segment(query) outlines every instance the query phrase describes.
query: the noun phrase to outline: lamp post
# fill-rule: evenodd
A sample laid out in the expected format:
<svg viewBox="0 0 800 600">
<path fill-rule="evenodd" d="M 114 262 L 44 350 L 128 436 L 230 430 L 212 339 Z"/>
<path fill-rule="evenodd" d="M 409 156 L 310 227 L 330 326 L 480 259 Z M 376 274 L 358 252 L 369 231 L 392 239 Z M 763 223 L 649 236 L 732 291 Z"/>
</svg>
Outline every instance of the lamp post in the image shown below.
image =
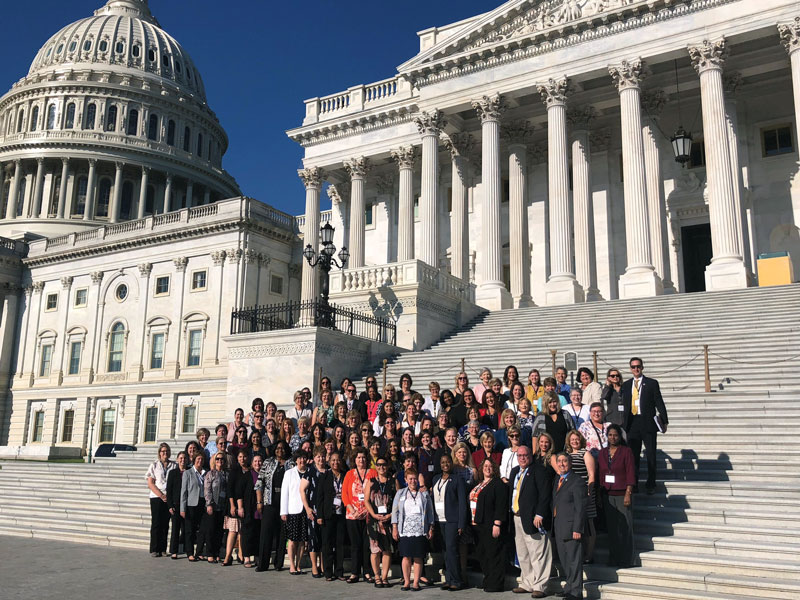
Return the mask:
<svg viewBox="0 0 800 600">
<path fill-rule="evenodd" d="M 336 249 L 333 240 L 335 229 L 327 222 L 320 230 L 322 241 L 322 247 L 318 254 L 310 243 L 306 245 L 303 254 L 311 268 L 318 266 L 323 274 L 320 301 L 316 317 L 316 325 L 325 327 L 334 328 L 335 324 L 332 313 L 329 308 L 329 274 L 333 266 L 344 269 L 349 258 L 349 250 L 343 246 L 338 254 L 339 262 L 334 256 Z"/>
</svg>

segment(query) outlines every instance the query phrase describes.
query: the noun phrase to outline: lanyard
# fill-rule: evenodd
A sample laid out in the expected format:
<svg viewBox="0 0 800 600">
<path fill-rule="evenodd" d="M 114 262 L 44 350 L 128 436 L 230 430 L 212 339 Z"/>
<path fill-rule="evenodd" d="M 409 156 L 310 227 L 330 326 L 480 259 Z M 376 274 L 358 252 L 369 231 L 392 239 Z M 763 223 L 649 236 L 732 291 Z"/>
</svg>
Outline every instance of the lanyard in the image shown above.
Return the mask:
<svg viewBox="0 0 800 600">
<path fill-rule="evenodd" d="M 388 478 L 387 481 L 382 483 L 378 479 L 378 484 L 380 492 L 382 496 L 386 496 L 386 486 L 388 482 Z"/>
<path fill-rule="evenodd" d="M 596 435 L 599 443 L 601 447 L 607 447 L 603 445 L 603 443 L 600 430 L 597 429 L 594 425 L 592 421 L 590 419 L 590 423 L 595 432 Z"/>
<path fill-rule="evenodd" d="M 361 485 L 361 489 L 363 490 L 365 480 L 366 472 L 364 477 L 361 477 L 361 476 L 358 469 L 356 467 L 356 473 Z"/>
<path fill-rule="evenodd" d="M 411 496 L 412 500 L 416 505 L 417 501 L 417 498 L 419 494 L 419 492 L 416 493 L 416 494 L 410 490 L 410 487 L 408 490 L 408 495 Z"/>
<path fill-rule="evenodd" d="M 442 488 L 449 482 L 450 478 L 446 478 L 442 478 L 437 485 L 437 492 L 441 497 Z"/>
</svg>

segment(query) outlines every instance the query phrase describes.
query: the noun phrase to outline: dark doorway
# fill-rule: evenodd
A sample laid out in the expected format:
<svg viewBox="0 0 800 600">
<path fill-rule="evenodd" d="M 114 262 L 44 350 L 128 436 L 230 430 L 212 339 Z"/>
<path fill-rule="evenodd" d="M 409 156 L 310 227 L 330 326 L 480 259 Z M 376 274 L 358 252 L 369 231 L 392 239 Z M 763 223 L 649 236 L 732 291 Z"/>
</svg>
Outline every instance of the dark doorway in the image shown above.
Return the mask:
<svg viewBox="0 0 800 600">
<path fill-rule="evenodd" d="M 684 276 L 684 291 L 688 293 L 706 290 L 705 281 L 705 270 L 710 263 L 713 255 L 711 237 L 710 224 L 698 224 L 700 225 L 686 226 L 681 228 Z"/>
</svg>

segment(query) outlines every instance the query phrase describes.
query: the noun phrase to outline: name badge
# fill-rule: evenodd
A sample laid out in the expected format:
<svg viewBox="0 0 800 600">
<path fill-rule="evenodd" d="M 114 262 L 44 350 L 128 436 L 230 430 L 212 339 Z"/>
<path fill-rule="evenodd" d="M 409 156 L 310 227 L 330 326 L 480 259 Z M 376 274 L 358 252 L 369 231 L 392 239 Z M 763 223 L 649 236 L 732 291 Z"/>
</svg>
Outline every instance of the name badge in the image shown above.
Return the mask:
<svg viewBox="0 0 800 600">
<path fill-rule="evenodd" d="M 335 507 L 339 507 L 342 506 L 342 502 L 341 498 L 337 498 L 339 497 L 333 499 L 333 504 Z"/>
<path fill-rule="evenodd" d="M 281 492 L 281 488 L 279 487 L 275 487 L 274 489 L 274 493 L 279 493 Z"/>
<path fill-rule="evenodd" d="M 377 512 L 382 515 L 387 514 L 387 507 L 384 505 L 379 505 L 381 506 L 377 506 Z"/>
<path fill-rule="evenodd" d="M 433 472 L 434 470 L 434 466 L 435 465 L 431 464 L 429 465 L 428 466 L 428 472 Z"/>
<path fill-rule="evenodd" d="M 618 411 L 620 412 L 624 412 L 625 408 L 625 406 L 621 404 L 619 405 L 618 406 Z"/>
<path fill-rule="evenodd" d="M 435 502 L 435 507 L 436 511 L 440 516 L 444 514 L 445 510 L 445 506 L 444 502 L 437 502 L 436 504 Z"/>
<path fill-rule="evenodd" d="M 476 510 L 477 506 L 477 501 L 470 501 L 470 509 L 472 510 Z"/>
<path fill-rule="evenodd" d="M 616 483 L 615 482 L 615 475 L 610 474 L 606 474 L 605 477 L 605 483 L 612 484 Z"/>
<path fill-rule="evenodd" d="M 408 507 L 406 511 L 407 514 L 420 514 L 420 508 L 418 505 L 414 504 L 413 505 Z"/>
<path fill-rule="evenodd" d="M 359 502 L 363 502 L 364 500 L 364 495 L 365 494 L 361 493 L 357 495 L 357 498 Z"/>
</svg>

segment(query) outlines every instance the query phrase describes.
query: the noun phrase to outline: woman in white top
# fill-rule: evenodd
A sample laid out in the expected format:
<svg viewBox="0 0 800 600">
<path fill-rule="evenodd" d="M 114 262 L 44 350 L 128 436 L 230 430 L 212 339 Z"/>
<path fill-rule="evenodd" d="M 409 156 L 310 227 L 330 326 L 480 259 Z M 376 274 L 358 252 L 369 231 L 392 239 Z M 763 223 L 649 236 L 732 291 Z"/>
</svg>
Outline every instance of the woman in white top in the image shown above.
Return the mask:
<svg viewBox="0 0 800 600">
<path fill-rule="evenodd" d="M 293 399 L 294 403 L 294 407 L 286 411 L 286 417 L 292 421 L 295 428 L 297 428 L 298 422 L 300 418 L 305 417 L 311 419 L 312 413 L 311 409 L 306 406 L 304 394 L 299 390 L 294 393 Z"/>
<path fill-rule="evenodd" d="M 394 539 L 398 542 L 398 550 L 402 560 L 402 568 L 404 583 L 402 590 L 407 591 L 411 589 L 419 591 L 423 568 L 423 560 L 427 550 L 427 540 L 431 539 L 433 533 L 434 513 L 433 503 L 428 493 L 419 489 L 419 481 L 418 474 L 414 468 L 405 470 L 405 479 L 408 487 L 402 489 L 396 494 L 393 502 L 391 519 Z M 412 563 L 414 568 L 413 588 L 411 584 L 411 575 Z"/>
<path fill-rule="evenodd" d="M 280 511 L 281 519 L 286 523 L 286 535 L 289 540 L 288 550 L 289 560 L 290 574 L 301 574 L 300 567 L 305 543 L 308 538 L 308 530 L 300 486 L 301 481 L 307 477 L 307 465 L 309 458 L 308 454 L 302 450 L 295 453 L 295 467 L 286 472 L 282 483 L 280 505 Z"/>
<path fill-rule="evenodd" d="M 517 452 L 521 445 L 521 428 L 517 425 L 513 425 L 507 429 L 507 437 L 510 444 L 510 447 L 503 450 L 500 467 L 500 475 L 503 481 L 507 483 L 513 468 L 519 465 L 517 457 Z"/>
<path fill-rule="evenodd" d="M 177 467 L 176 463 L 170 460 L 171 448 L 167 443 L 160 443 L 158 453 L 158 459 L 150 465 L 146 474 L 146 479 L 149 491 L 151 514 L 150 545 L 150 552 L 152 557 L 161 557 L 167 550 L 167 539 L 170 517 L 167 501 L 167 479 L 169 472 Z"/>
<path fill-rule="evenodd" d="M 601 402 L 602 392 L 602 387 L 598 382 L 594 381 L 595 377 L 593 372 L 589 369 L 585 367 L 578 368 L 577 376 L 581 384 L 582 393 L 582 402 L 587 407 L 596 402 Z"/>
<path fill-rule="evenodd" d="M 582 392 L 580 388 L 572 388 L 570 392 L 570 404 L 566 405 L 563 410 L 572 418 L 574 429 L 578 429 L 580 425 L 590 419 L 589 407 L 582 402 Z"/>
</svg>

